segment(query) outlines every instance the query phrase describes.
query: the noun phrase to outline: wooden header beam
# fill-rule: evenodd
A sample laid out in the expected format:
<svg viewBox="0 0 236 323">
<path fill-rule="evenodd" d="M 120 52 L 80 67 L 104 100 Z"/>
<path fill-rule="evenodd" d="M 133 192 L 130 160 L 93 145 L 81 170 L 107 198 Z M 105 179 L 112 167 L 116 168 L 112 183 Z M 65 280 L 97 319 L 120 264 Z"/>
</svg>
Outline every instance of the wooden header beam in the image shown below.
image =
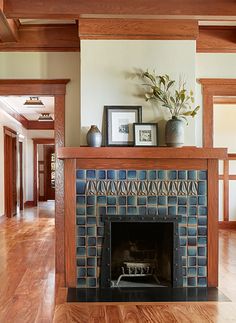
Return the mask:
<svg viewBox="0 0 236 323">
<path fill-rule="evenodd" d="M 18 39 L 18 28 L 14 20 L 12 19 L 7 19 L 2 9 L 2 1 L 0 0 L 0 38 L 1 42 L 16 42 Z"/>
</svg>

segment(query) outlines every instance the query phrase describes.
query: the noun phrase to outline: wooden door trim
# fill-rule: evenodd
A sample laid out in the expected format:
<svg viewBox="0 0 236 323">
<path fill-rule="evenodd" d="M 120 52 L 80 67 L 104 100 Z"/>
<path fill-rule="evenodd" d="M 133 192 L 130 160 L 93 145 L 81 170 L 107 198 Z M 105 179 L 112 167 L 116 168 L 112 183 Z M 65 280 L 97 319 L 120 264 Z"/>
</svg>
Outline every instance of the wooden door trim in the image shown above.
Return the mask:
<svg viewBox="0 0 236 323">
<path fill-rule="evenodd" d="M 55 102 L 55 147 L 56 155 L 59 147 L 65 146 L 65 104 L 66 86 L 70 79 L 46 79 L 0 79 L 0 95 L 27 95 L 30 93 L 38 96 L 43 95 L 54 96 Z M 63 161 L 57 159 L 56 166 L 57 170 L 56 175 L 56 185 L 55 189 L 56 201 L 55 219 L 56 233 L 56 272 L 64 275 L 65 271 L 64 235 L 64 168 Z"/>
<path fill-rule="evenodd" d="M 24 199 L 23 195 L 24 190 L 23 181 L 23 142 L 21 141 L 19 141 L 19 174 L 20 178 L 19 182 L 20 184 L 19 192 L 20 198 L 19 196 L 20 204 L 20 210 L 23 210 L 24 206 Z"/>
</svg>

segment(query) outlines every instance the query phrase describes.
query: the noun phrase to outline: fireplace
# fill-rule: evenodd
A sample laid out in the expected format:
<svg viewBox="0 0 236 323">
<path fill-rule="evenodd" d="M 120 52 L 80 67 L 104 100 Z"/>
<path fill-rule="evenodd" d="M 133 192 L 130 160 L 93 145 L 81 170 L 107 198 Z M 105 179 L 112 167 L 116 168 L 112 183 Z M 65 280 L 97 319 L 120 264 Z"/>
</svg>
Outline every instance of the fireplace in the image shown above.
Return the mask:
<svg viewBox="0 0 236 323">
<path fill-rule="evenodd" d="M 144 217 L 140 216 L 107 216 L 105 226 L 105 235 L 102 255 L 101 278 L 101 288 L 112 287 L 141 287 L 145 288 L 150 287 L 183 287 L 182 276 L 182 265 L 180 253 L 178 227 L 178 218 L 171 216 L 158 217 L 156 216 L 148 216 Z"/>
</svg>

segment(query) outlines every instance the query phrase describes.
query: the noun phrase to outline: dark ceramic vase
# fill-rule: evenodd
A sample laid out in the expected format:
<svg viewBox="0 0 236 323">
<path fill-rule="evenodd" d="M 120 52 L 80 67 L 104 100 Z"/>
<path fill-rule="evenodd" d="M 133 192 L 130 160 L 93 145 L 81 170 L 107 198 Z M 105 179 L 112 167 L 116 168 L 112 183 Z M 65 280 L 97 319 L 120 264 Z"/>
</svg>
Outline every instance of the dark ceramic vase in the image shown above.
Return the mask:
<svg viewBox="0 0 236 323">
<path fill-rule="evenodd" d="M 168 120 L 166 124 L 165 131 L 165 137 L 166 145 L 170 147 L 179 147 L 183 146 L 184 142 L 184 124 L 183 120 L 179 119 L 176 117 L 172 117 L 172 119 Z"/>
<path fill-rule="evenodd" d="M 101 147 L 102 141 L 102 135 L 100 131 L 99 130 L 96 125 L 91 125 L 91 127 L 88 132 L 87 135 L 87 142 L 88 146 L 93 147 Z"/>
</svg>

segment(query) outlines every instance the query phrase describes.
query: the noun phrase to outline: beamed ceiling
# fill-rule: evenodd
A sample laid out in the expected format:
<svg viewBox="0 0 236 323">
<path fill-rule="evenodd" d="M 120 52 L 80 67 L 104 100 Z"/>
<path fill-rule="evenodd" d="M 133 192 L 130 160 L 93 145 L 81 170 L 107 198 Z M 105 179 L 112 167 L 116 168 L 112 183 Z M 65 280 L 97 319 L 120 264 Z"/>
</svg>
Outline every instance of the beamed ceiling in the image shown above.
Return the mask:
<svg viewBox="0 0 236 323">
<path fill-rule="evenodd" d="M 162 1 L 152 0 L 51 0 L 0 0 L 0 51 L 80 51 L 80 39 L 196 39 L 198 52 L 236 52 L 236 0 L 168 0 Z"/>
</svg>

